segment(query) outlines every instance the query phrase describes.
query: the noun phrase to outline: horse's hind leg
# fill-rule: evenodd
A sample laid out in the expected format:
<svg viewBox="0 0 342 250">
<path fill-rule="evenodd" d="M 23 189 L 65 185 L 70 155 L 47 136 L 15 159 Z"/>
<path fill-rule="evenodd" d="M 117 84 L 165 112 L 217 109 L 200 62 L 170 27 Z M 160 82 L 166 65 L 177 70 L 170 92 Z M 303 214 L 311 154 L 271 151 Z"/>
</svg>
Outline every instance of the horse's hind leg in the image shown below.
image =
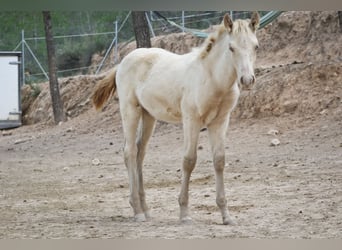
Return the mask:
<svg viewBox="0 0 342 250">
<path fill-rule="evenodd" d="M 229 119 L 222 121 L 217 121 L 211 124 L 208 127 L 209 138 L 212 150 L 213 155 L 213 159 L 215 171 L 216 181 L 216 202 L 222 214 L 223 224 L 227 225 L 228 224 L 235 224 L 231 218 L 227 206 L 227 201 L 225 196 L 224 181 L 223 173 L 225 165 L 224 141 L 227 125 L 228 126 Z"/>
<path fill-rule="evenodd" d="M 145 221 L 146 219 L 141 205 L 139 193 L 139 177 L 137 165 L 137 155 L 138 151 L 136 143 L 136 134 L 139 122 L 142 115 L 142 109 L 139 105 L 135 105 L 131 102 L 126 102 L 124 103 L 120 103 L 120 110 L 122 119 L 124 136 L 125 137 L 124 156 L 125 164 L 128 170 L 130 193 L 130 203 L 133 209 L 134 213 L 134 217 L 136 221 Z"/>
<path fill-rule="evenodd" d="M 143 162 L 145 156 L 146 148 L 148 142 L 153 132 L 154 127 L 155 123 L 155 119 L 145 110 L 142 111 L 142 116 L 138 132 L 137 145 L 137 160 L 138 178 L 139 188 L 138 186 L 141 206 L 146 218 L 149 218 L 150 216 L 148 207 L 146 203 L 145 197 L 145 193 L 143 185 L 143 176 L 142 172 Z"/>
</svg>

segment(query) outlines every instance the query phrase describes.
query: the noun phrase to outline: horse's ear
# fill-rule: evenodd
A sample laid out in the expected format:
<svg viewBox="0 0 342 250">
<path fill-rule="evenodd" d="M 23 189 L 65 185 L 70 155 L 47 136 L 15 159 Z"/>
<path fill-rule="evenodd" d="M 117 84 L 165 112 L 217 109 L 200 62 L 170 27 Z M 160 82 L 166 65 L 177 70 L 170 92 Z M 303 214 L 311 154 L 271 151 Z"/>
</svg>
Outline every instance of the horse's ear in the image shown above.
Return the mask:
<svg viewBox="0 0 342 250">
<path fill-rule="evenodd" d="M 252 17 L 251 15 L 251 20 L 249 25 L 252 31 L 254 32 L 259 28 L 260 18 L 258 12 L 253 12 Z"/>
<path fill-rule="evenodd" d="M 231 32 L 233 28 L 233 22 L 231 18 L 228 13 L 226 14 L 225 15 L 223 20 L 225 28 L 229 31 L 227 32 Z"/>
</svg>

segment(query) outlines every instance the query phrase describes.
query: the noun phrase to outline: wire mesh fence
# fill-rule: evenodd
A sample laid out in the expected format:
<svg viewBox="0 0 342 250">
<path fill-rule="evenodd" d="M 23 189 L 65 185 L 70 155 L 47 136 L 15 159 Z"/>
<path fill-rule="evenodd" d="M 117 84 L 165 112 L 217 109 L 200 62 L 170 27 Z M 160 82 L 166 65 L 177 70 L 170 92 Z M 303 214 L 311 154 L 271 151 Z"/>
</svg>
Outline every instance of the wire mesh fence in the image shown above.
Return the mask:
<svg viewBox="0 0 342 250">
<path fill-rule="evenodd" d="M 91 63 L 92 56 L 97 53 L 100 54 L 108 47 L 112 40 L 115 32 L 105 32 L 107 33 L 91 34 L 86 34 L 58 37 L 54 37 L 58 72 L 58 77 L 64 77 L 79 74 L 87 74 Z M 47 79 L 46 74 L 48 64 L 47 59 L 46 44 L 45 39 L 36 39 L 25 38 L 25 44 L 24 52 L 25 62 L 25 76 L 26 83 L 35 82 Z M 42 68 L 38 65 L 42 65 Z"/>
<path fill-rule="evenodd" d="M 58 67 L 58 77 L 66 77 L 74 75 L 94 73 L 94 67 L 97 74 L 100 68 L 117 61 L 113 58 L 105 58 L 114 53 L 110 53 L 113 49 L 117 49 L 117 43 L 122 42 L 133 41 L 134 37 L 131 19 L 129 11 L 120 19 L 113 22 L 113 29 L 105 32 L 100 32 L 72 34 L 63 35 L 57 33 L 54 37 Z M 205 30 L 212 26 L 220 23 L 224 15 L 228 11 L 150 11 L 146 13 L 152 36 L 157 36 L 180 32 L 184 32 L 185 28 L 197 30 Z M 24 75 L 25 83 L 46 81 L 48 76 L 47 72 L 47 59 L 45 37 L 26 37 L 22 34 L 22 41 L 17 47 L 21 47 L 25 64 L 24 67 L 25 70 Z M 251 11 L 235 11 L 230 13 L 233 19 L 243 18 L 250 18 Z M 102 61 L 96 60 L 95 65 L 92 59 L 97 56 L 99 58 L 106 56 Z M 177 26 L 170 24 L 170 21 L 174 22 Z M 261 11 L 261 15 L 265 14 Z"/>
</svg>

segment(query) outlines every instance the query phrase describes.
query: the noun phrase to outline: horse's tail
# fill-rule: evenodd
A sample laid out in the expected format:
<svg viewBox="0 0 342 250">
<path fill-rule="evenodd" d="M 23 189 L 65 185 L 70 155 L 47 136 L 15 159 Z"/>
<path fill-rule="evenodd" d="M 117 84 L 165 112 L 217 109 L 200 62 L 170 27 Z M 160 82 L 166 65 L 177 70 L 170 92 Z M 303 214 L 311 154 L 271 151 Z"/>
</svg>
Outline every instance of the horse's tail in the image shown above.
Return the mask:
<svg viewBox="0 0 342 250">
<path fill-rule="evenodd" d="M 111 95 L 115 93 L 116 87 L 116 68 L 114 68 L 106 77 L 96 84 L 95 89 L 92 95 L 92 100 L 95 107 L 98 110 L 103 107 L 103 106 L 107 100 L 111 97 Z"/>
</svg>

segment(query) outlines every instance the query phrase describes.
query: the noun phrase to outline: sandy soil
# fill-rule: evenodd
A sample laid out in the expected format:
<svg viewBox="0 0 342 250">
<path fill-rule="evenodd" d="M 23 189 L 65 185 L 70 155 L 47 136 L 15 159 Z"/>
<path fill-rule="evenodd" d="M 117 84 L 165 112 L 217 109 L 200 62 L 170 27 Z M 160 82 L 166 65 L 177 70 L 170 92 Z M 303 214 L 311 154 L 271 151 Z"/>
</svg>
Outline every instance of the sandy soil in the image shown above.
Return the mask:
<svg viewBox="0 0 342 250">
<path fill-rule="evenodd" d="M 94 111 L 56 127 L 25 126 L 8 132 L 13 134 L 0 138 L 0 181 L 1 185 L 0 214 L 0 238 L 233 238 L 237 237 L 268 238 L 340 238 L 342 231 L 342 153 L 342 122 L 325 116 L 303 121 L 294 117 L 240 120 L 232 120 L 227 136 L 225 180 L 229 208 L 238 226 L 222 226 L 220 214 L 215 203 L 215 181 L 206 131 L 201 133 L 197 167 L 193 172 L 190 190 L 190 205 L 194 221 L 192 225 L 181 225 L 178 221 L 178 205 L 177 198 L 180 187 L 180 172 L 182 149 L 182 133 L 181 126 L 159 123 L 150 144 L 145 166 L 145 177 L 147 198 L 153 217 L 151 221 L 139 224 L 132 220 L 132 212 L 128 202 L 128 189 L 127 176 L 122 157 L 122 129 L 120 123 L 114 121 L 112 127 L 90 127 L 86 122 L 89 116 L 97 116 Z M 281 145 L 269 146 L 273 138 L 279 139 Z M 280 131 L 276 136 L 267 134 L 272 129 Z"/>
<path fill-rule="evenodd" d="M 146 156 L 144 171 L 147 201 L 151 209 L 153 220 L 143 223 L 137 223 L 132 220 L 132 211 L 128 201 L 128 179 L 122 155 L 123 137 L 117 99 L 113 98 L 102 112 L 95 112 L 88 98 L 95 83 L 101 76 L 80 76 L 61 80 L 61 90 L 69 121 L 53 127 L 47 84 L 41 84 L 41 92 L 36 99 L 26 98 L 24 122 L 29 124 L 16 129 L 1 131 L 0 139 L 0 238 L 125 238 L 340 238 L 342 234 L 342 73 L 340 43 L 342 36 L 336 23 L 336 12 L 287 12 L 260 33 L 261 49 L 256 71 L 257 83 L 252 89 L 243 91 L 238 105 L 233 114 L 226 140 L 226 158 L 225 179 L 229 210 L 237 222 L 237 226 L 223 226 L 215 200 L 215 183 L 213 166 L 206 131 L 201 132 L 198 150 L 198 159 L 190 187 L 190 206 L 194 222 L 190 225 L 183 225 L 178 222 L 179 209 L 177 200 L 180 189 L 183 135 L 181 125 L 158 123 Z M 176 41 L 179 34 L 171 38 L 171 44 L 177 50 Z M 276 146 L 271 145 L 272 139 L 278 139 L 280 144 Z M 185 39 L 186 48 L 191 47 L 190 40 Z M 30 88 L 26 90 L 26 97 L 30 97 Z M 319 37 L 317 30 L 323 31 Z"/>
</svg>

